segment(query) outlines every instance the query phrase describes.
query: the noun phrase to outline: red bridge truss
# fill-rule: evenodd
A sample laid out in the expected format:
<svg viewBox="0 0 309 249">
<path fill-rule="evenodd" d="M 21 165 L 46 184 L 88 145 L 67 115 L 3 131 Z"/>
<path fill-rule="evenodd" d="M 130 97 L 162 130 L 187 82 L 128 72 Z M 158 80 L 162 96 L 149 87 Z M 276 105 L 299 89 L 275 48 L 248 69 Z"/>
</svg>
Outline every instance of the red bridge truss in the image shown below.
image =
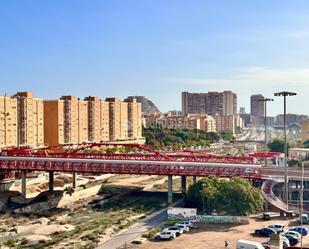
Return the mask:
<svg viewBox="0 0 309 249">
<path fill-rule="evenodd" d="M 245 178 L 261 178 L 261 166 L 255 163 L 256 159 L 266 155 L 253 154 L 249 156 L 222 156 L 202 153 L 190 150 L 174 150 L 173 148 L 168 151 L 156 150 L 142 145 L 134 144 L 89 143 L 83 144 L 71 144 L 34 149 L 28 148 L 10 148 L 2 149 L 0 160 L 0 179 L 6 179 L 12 171 L 26 170 L 29 171 L 49 171 L 72 172 L 97 173 L 132 174 L 159 175 L 200 176 L 216 175 L 222 177 L 228 177 L 239 176 Z M 116 152 L 114 148 L 118 148 Z"/>
</svg>

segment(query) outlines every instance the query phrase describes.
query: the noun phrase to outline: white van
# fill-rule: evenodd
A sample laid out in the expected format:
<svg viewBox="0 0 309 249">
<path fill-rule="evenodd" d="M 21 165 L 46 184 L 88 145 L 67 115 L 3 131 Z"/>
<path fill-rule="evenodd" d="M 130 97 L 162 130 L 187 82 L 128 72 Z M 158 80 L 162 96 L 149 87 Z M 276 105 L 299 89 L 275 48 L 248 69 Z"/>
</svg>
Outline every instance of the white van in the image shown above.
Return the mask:
<svg viewBox="0 0 309 249">
<path fill-rule="evenodd" d="M 265 249 L 263 245 L 259 243 L 254 241 L 242 240 L 238 240 L 237 243 L 236 249 Z"/>
</svg>

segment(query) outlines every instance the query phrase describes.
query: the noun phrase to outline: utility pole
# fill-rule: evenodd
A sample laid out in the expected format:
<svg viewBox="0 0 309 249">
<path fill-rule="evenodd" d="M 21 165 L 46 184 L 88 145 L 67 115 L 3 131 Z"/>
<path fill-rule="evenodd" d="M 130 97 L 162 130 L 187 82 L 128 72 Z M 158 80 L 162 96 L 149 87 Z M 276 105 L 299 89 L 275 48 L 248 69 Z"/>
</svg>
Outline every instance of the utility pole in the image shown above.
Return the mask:
<svg viewBox="0 0 309 249">
<path fill-rule="evenodd" d="M 264 117 L 265 139 L 265 152 L 269 151 L 268 150 L 267 141 L 267 102 L 274 101 L 273 99 L 269 98 L 262 98 L 264 99 L 260 99 L 256 101 L 263 102 L 264 102 Z M 267 157 L 265 157 L 265 166 L 267 166 Z"/>
<path fill-rule="evenodd" d="M 284 98 L 284 156 L 285 154 L 284 161 L 284 200 L 287 206 L 288 206 L 288 184 L 287 165 L 288 151 L 287 144 L 287 128 L 286 109 L 286 97 L 289 96 L 296 96 L 297 94 L 293 92 L 292 92 L 282 91 L 284 92 L 280 92 L 274 93 L 274 96 L 283 96 Z"/>
</svg>

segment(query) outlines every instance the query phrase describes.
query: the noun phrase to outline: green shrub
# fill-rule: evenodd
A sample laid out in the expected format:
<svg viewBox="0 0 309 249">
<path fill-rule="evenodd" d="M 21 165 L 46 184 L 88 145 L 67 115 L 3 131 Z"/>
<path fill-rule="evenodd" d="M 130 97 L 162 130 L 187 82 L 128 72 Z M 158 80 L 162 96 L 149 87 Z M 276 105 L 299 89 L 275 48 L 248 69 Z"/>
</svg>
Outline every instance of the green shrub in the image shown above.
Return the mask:
<svg viewBox="0 0 309 249">
<path fill-rule="evenodd" d="M 15 247 L 16 245 L 16 239 L 8 239 L 5 244 L 6 245 L 10 247 Z"/>
<path fill-rule="evenodd" d="M 142 237 L 149 239 L 150 239 L 154 237 L 156 233 L 160 232 L 161 228 L 160 227 L 156 227 L 152 229 L 142 235 Z"/>
</svg>

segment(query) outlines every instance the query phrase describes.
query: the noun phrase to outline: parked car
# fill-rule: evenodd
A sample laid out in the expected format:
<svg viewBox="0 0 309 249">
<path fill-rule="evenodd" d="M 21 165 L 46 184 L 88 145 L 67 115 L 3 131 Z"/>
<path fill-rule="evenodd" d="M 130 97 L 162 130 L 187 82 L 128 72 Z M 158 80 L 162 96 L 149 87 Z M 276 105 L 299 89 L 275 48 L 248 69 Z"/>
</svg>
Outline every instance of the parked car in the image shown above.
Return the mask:
<svg viewBox="0 0 309 249">
<path fill-rule="evenodd" d="M 189 226 L 184 225 L 182 224 L 178 224 L 178 223 L 174 225 L 174 227 L 181 228 L 182 228 L 184 232 L 189 232 L 190 229 Z"/>
<path fill-rule="evenodd" d="M 295 231 L 286 231 L 288 232 L 284 232 L 282 235 L 284 236 L 285 234 L 289 234 L 294 236 L 298 239 L 300 240 L 302 236 L 301 235 L 299 232 Z"/>
<path fill-rule="evenodd" d="M 263 245 L 259 243 L 254 241 L 242 240 L 238 240 L 237 242 L 236 249 L 264 249 Z"/>
<path fill-rule="evenodd" d="M 298 239 L 294 236 L 289 234 L 285 234 L 281 236 L 288 238 L 286 239 L 288 239 L 291 246 L 292 246 L 296 245 L 299 241 L 299 239 Z"/>
<path fill-rule="evenodd" d="M 177 237 L 181 235 L 184 231 L 184 229 L 181 229 L 183 228 L 173 226 L 173 227 L 166 228 L 163 230 L 164 232 L 167 231 L 171 231 L 175 232 L 175 233 Z"/>
<path fill-rule="evenodd" d="M 194 226 L 194 224 L 190 221 L 183 221 L 176 224 L 180 224 L 185 225 L 190 227 L 188 228 L 193 228 Z"/>
<path fill-rule="evenodd" d="M 282 236 L 281 235 L 281 239 L 283 244 L 283 248 L 290 247 L 290 243 L 288 239 L 286 237 Z M 273 247 L 271 245 L 274 243 L 271 243 L 271 239 L 272 241 L 271 236 L 266 243 L 265 241 L 262 245 L 263 245 L 265 249 L 269 249 Z"/>
<path fill-rule="evenodd" d="M 264 221 L 269 220 L 271 219 L 271 217 L 269 213 L 268 213 L 263 213 L 263 217 L 262 215 L 263 220 L 266 220 Z"/>
<path fill-rule="evenodd" d="M 142 244 L 148 240 L 145 238 L 137 238 L 133 240 L 130 242 L 133 244 Z"/>
<path fill-rule="evenodd" d="M 261 236 L 268 237 L 272 234 L 275 233 L 277 233 L 277 231 L 271 228 L 265 227 L 267 228 L 256 229 L 255 231 L 255 235 Z"/>
<path fill-rule="evenodd" d="M 164 231 L 160 232 L 155 235 L 155 239 L 157 240 L 164 239 L 172 240 L 172 239 L 176 238 L 176 236 L 175 232 L 171 231 Z"/>
<path fill-rule="evenodd" d="M 282 224 L 272 224 L 274 225 L 270 225 L 267 227 L 273 229 L 278 233 L 280 233 L 284 231 L 284 227 L 286 227 Z"/>
<path fill-rule="evenodd" d="M 309 218 L 308 214 L 302 214 L 299 220 L 300 225 L 301 223 L 304 224 L 308 224 L 309 222 Z"/>
<path fill-rule="evenodd" d="M 299 233 L 303 236 L 306 236 L 308 233 L 308 229 L 306 227 L 302 227 L 298 226 L 299 227 L 294 227 L 289 229 L 289 231 L 295 231 Z"/>
<path fill-rule="evenodd" d="M 282 237 L 283 247 L 283 248 L 290 247 L 291 246 L 289 241 L 286 237 L 282 236 L 281 239 Z"/>
</svg>

